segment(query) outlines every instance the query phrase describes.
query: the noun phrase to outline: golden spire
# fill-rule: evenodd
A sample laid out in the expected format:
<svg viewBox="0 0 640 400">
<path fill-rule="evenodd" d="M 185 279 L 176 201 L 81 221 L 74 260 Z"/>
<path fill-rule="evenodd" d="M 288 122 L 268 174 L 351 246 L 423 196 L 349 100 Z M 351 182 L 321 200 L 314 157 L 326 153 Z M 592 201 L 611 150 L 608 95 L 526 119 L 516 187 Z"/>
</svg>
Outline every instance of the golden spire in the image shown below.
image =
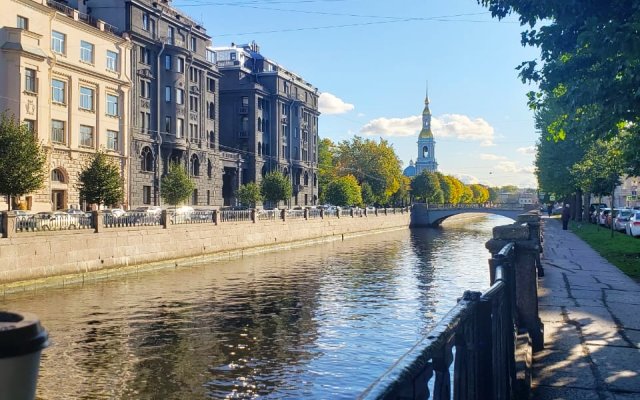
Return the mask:
<svg viewBox="0 0 640 400">
<path fill-rule="evenodd" d="M 425 106 L 422 115 L 422 129 L 419 135 L 419 139 L 432 138 L 434 137 L 431 131 L 431 113 L 429 107 L 428 84 L 428 80 L 426 85 L 425 102 Z"/>
</svg>

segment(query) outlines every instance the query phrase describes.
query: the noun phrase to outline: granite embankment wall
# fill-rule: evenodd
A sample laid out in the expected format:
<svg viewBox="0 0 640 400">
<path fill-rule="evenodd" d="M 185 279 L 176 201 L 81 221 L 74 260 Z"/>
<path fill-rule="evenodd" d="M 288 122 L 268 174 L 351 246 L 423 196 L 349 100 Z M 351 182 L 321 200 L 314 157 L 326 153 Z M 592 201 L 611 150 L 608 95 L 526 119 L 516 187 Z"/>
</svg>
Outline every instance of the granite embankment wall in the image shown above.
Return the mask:
<svg viewBox="0 0 640 400">
<path fill-rule="evenodd" d="M 245 254 L 271 250 L 318 241 L 342 239 L 346 237 L 392 229 L 408 228 L 410 213 L 406 212 L 354 217 L 247 221 L 222 223 L 162 225 L 125 228 L 101 228 L 98 233 L 88 229 L 42 232 L 24 232 L 0 239 L 0 294 L 23 286 L 52 286 L 147 269 L 186 265 L 211 259 L 237 257 Z"/>
</svg>

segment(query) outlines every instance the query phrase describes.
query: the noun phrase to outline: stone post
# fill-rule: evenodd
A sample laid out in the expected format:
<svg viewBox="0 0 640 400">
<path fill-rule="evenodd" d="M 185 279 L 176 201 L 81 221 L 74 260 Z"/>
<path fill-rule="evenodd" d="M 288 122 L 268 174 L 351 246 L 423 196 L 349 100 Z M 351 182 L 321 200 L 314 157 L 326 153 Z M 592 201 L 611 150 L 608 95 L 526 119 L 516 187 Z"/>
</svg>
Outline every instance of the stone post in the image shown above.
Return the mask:
<svg viewBox="0 0 640 400">
<path fill-rule="evenodd" d="M 305 208 L 303 212 L 304 218 L 306 220 L 310 219 L 309 218 L 309 209 L 307 208 Z"/>
<path fill-rule="evenodd" d="M 351 208 L 350 209 L 350 217 L 352 217 L 353 219 L 354 215 L 354 211 L 353 207 Z"/>
<path fill-rule="evenodd" d="M 284 221 L 286 221 L 286 209 L 282 209 L 281 212 L 281 219 Z"/>
<path fill-rule="evenodd" d="M 519 329 L 526 329 L 531 337 L 534 352 L 542 350 L 544 343 L 544 326 L 539 318 L 537 288 L 536 260 L 539 256 L 539 241 L 530 237 L 530 227 L 524 223 L 494 227 L 493 232 L 493 238 L 487 242 L 486 247 L 495 257 L 508 242 L 515 242 L 515 259 L 514 272 L 515 276 L 516 312 L 517 325 Z M 494 278 L 494 271 L 491 271 L 491 282 Z"/>
<path fill-rule="evenodd" d="M 376 207 L 374 212 L 375 216 L 376 216 L 380 215 L 378 213 L 378 208 Z"/>
<path fill-rule="evenodd" d="M 367 207 L 365 207 L 364 210 L 363 215 L 364 213 L 364 217 L 368 217 Z"/>
<path fill-rule="evenodd" d="M 95 210 L 91 211 L 92 218 L 92 222 L 94 229 L 94 233 L 99 233 L 103 231 L 104 229 L 104 221 L 103 212 L 99 210 Z"/>
<path fill-rule="evenodd" d="M 9 212 L 3 211 L 2 214 L 2 238 L 10 238 L 16 235 L 16 217 L 13 212 Z"/>
<path fill-rule="evenodd" d="M 341 211 L 340 207 L 336 207 L 336 215 L 338 219 L 341 218 Z"/>
<path fill-rule="evenodd" d="M 532 213 L 522 214 L 517 217 L 517 223 L 525 223 L 528 225 L 530 234 L 530 239 L 537 242 L 539 248 L 539 252 L 536 258 L 536 264 L 538 277 L 544 277 L 544 269 L 541 263 L 540 254 L 542 251 L 541 235 L 540 224 L 540 216 L 538 212 Z"/>
<path fill-rule="evenodd" d="M 168 213 L 166 209 L 162 209 L 164 210 L 161 210 L 161 218 L 160 222 L 163 229 L 167 229 L 167 227 L 169 223 L 169 217 Z"/>
<path fill-rule="evenodd" d="M 388 214 L 387 208 L 385 206 L 384 211 L 384 215 L 387 216 Z"/>
<path fill-rule="evenodd" d="M 257 215 L 256 210 L 257 209 L 253 208 L 251 210 L 251 219 L 253 223 L 256 223 L 256 217 Z"/>
<path fill-rule="evenodd" d="M 219 221 L 219 210 L 213 210 L 212 217 L 213 221 L 212 221 L 214 225 L 218 225 Z"/>
<path fill-rule="evenodd" d="M 320 218 L 323 219 L 324 219 L 325 213 L 324 207 L 323 209 L 320 209 Z"/>
</svg>

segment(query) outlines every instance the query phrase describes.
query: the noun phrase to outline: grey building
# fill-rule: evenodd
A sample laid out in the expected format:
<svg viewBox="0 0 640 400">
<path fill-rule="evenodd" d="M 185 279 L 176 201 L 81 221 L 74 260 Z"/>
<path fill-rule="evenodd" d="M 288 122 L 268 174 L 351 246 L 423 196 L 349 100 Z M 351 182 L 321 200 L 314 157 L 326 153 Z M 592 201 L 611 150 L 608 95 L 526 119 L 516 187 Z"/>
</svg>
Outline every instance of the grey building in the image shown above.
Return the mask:
<svg viewBox="0 0 640 400">
<path fill-rule="evenodd" d="M 169 162 L 179 162 L 185 166 L 196 184 L 190 203 L 197 206 L 222 206 L 223 179 L 223 172 L 227 166 L 237 174 L 241 160 L 239 155 L 219 151 L 218 88 L 219 72 L 214 62 L 213 53 L 207 50 L 211 41 L 202 25 L 184 13 L 172 7 L 169 0 L 82 0 L 77 6 L 92 17 L 105 21 L 121 30 L 124 38 L 132 43 L 131 71 L 130 150 L 131 159 L 129 207 L 152 204 L 160 205 L 161 177 L 167 170 Z"/>
<path fill-rule="evenodd" d="M 258 46 L 254 43 L 214 48 L 218 69 L 221 73 L 220 84 L 220 150 L 239 152 L 245 162 L 240 166 L 238 181 L 244 183 L 254 181 L 258 183 L 270 171 L 278 170 L 290 178 L 293 186 L 293 195 L 289 202 L 290 206 L 316 205 L 318 196 L 318 90 L 296 74 L 261 55 Z M 225 203 L 231 201 L 232 193 L 223 188 Z M 232 174 L 225 173 L 225 179 L 233 178 Z"/>
</svg>

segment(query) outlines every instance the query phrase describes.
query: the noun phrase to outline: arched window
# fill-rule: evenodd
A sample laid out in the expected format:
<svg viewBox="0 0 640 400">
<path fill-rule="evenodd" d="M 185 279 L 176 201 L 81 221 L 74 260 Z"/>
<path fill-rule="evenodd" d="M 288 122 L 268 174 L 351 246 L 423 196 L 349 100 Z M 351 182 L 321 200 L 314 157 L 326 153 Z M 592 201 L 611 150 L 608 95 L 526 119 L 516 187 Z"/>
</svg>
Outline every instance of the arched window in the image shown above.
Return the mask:
<svg viewBox="0 0 640 400">
<path fill-rule="evenodd" d="M 212 169 L 213 169 L 211 160 L 209 158 L 207 166 L 207 174 L 208 178 L 211 178 L 212 176 Z"/>
<path fill-rule="evenodd" d="M 213 102 L 210 102 L 208 106 L 208 118 L 211 119 L 215 119 L 215 106 Z"/>
<path fill-rule="evenodd" d="M 262 119 L 259 117 L 258 116 L 257 125 L 258 131 L 261 132 L 262 130 Z"/>
<path fill-rule="evenodd" d="M 210 131 L 209 134 L 209 147 L 211 148 L 215 148 L 215 136 L 214 131 Z"/>
<path fill-rule="evenodd" d="M 64 173 L 59 169 L 53 169 L 51 173 L 51 180 L 54 182 L 62 183 L 66 183 Z"/>
<path fill-rule="evenodd" d="M 248 132 L 248 117 L 244 116 L 242 117 L 241 118 L 241 131 L 244 132 Z"/>
<path fill-rule="evenodd" d="M 304 175 L 304 185 L 307 186 L 308 186 L 309 182 L 309 176 L 307 172 L 305 172 Z"/>
<path fill-rule="evenodd" d="M 429 156 L 429 151 L 427 146 L 424 146 L 423 149 L 423 156 L 424 158 L 428 158 Z"/>
<path fill-rule="evenodd" d="M 296 173 L 295 178 L 295 182 L 298 186 L 300 184 L 301 176 L 301 172 L 299 170 Z"/>
<path fill-rule="evenodd" d="M 198 158 L 196 154 L 191 155 L 190 163 L 190 167 L 191 175 L 194 176 L 199 176 L 200 174 L 199 167 L 200 169 L 200 163 Z"/>
<path fill-rule="evenodd" d="M 261 174 L 263 178 L 265 177 L 267 173 L 267 169 L 266 165 L 263 165 L 261 170 Z"/>
<path fill-rule="evenodd" d="M 146 146 L 142 149 L 141 156 L 141 170 L 144 172 L 152 172 L 153 170 L 154 160 L 153 154 L 151 150 L 148 146 Z"/>
<path fill-rule="evenodd" d="M 317 187 L 317 174 L 314 173 L 314 178 L 313 176 L 314 182 L 314 187 Z"/>
<path fill-rule="evenodd" d="M 262 155 L 262 146 L 261 142 L 258 142 L 257 148 L 258 150 L 258 155 Z"/>
</svg>

